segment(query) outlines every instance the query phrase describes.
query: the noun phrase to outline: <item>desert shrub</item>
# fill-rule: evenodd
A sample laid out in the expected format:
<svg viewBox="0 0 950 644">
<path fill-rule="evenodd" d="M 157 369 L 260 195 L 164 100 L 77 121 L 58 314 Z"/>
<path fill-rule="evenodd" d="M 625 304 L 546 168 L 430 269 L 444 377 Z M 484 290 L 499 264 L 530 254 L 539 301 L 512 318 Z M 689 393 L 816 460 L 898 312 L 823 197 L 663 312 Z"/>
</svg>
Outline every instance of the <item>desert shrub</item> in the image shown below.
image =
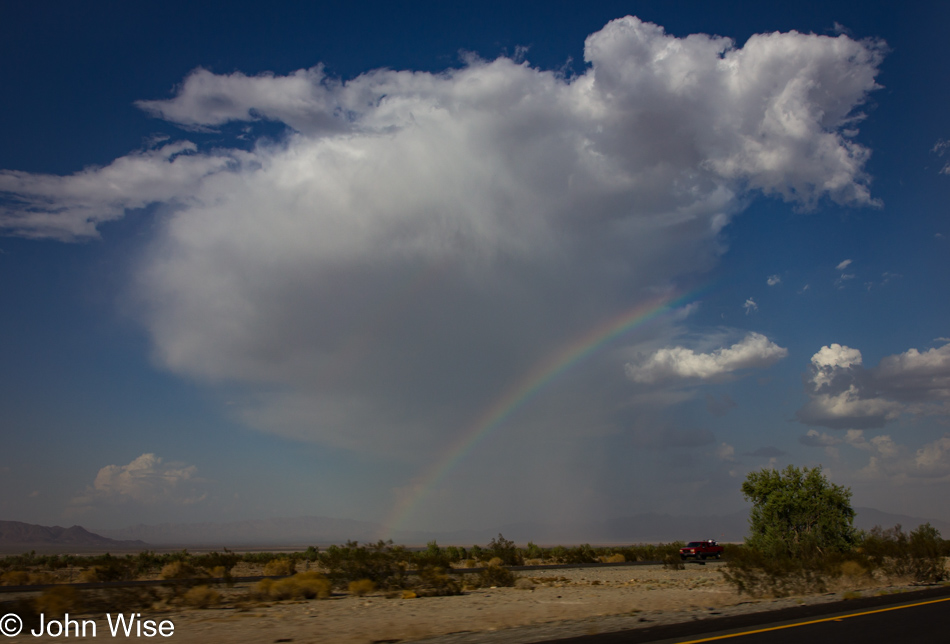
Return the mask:
<svg viewBox="0 0 950 644">
<path fill-rule="evenodd" d="M 494 567 L 503 566 L 504 562 L 500 557 L 493 557 L 485 564 L 490 567 Z"/>
<path fill-rule="evenodd" d="M 193 579 L 199 575 L 199 571 L 188 561 L 175 561 L 166 564 L 162 567 L 160 575 L 162 579 L 169 580 L 178 580 Z"/>
<path fill-rule="evenodd" d="M 342 585 L 352 581 L 367 579 L 372 581 L 380 588 L 388 589 L 401 588 L 405 586 L 406 571 L 412 558 L 411 554 L 403 547 L 393 546 L 391 542 L 380 541 L 375 544 L 367 545 L 360 545 L 356 542 L 349 542 L 344 546 L 330 546 L 321 556 L 320 562 L 333 583 Z"/>
<path fill-rule="evenodd" d="M 213 577 L 220 578 L 229 578 L 232 568 L 240 561 L 241 557 L 225 548 L 223 553 L 213 552 L 191 558 L 191 562 L 194 566 L 207 570 Z"/>
<path fill-rule="evenodd" d="M 678 551 L 675 553 L 668 553 L 664 554 L 662 560 L 664 569 L 669 570 L 681 570 L 685 569 L 685 564 Z"/>
<path fill-rule="evenodd" d="M 443 549 L 439 547 L 436 541 L 432 541 L 427 544 L 426 550 L 414 554 L 413 561 L 418 569 L 429 567 L 449 568 L 454 560 L 449 554 L 447 549 Z"/>
<path fill-rule="evenodd" d="M 597 554 L 593 548 L 587 544 L 565 549 L 563 555 L 559 558 L 561 563 L 570 564 L 575 564 L 594 563 L 598 561 Z"/>
<path fill-rule="evenodd" d="M 600 557 L 600 560 L 604 563 L 623 563 L 627 561 L 624 555 L 619 553 L 617 554 L 608 555 Z"/>
<path fill-rule="evenodd" d="M 520 577 L 516 579 L 514 586 L 516 589 L 523 590 L 535 590 L 535 585 L 533 581 L 524 577 Z"/>
<path fill-rule="evenodd" d="M 947 579 L 947 572 L 943 557 L 947 554 L 948 543 L 941 538 L 937 530 L 928 523 L 920 526 L 909 534 L 905 533 L 899 524 L 887 530 L 877 526 L 869 532 L 861 535 L 859 551 L 866 558 L 870 565 L 881 570 L 884 574 L 897 577 L 911 576 L 919 583 L 934 583 Z"/>
<path fill-rule="evenodd" d="M 843 563 L 842 556 L 833 554 L 823 555 L 815 551 L 803 552 L 802 556 L 794 557 L 784 553 L 776 555 L 763 552 L 754 547 L 735 548 L 731 560 L 722 570 L 725 580 L 734 585 L 739 592 L 755 596 L 770 596 L 783 597 L 788 595 L 827 591 L 829 580 L 840 575 Z"/>
<path fill-rule="evenodd" d="M 412 584 L 412 590 L 420 597 L 446 596 L 461 594 L 461 587 L 455 579 L 445 573 L 443 568 L 431 566 L 419 570 Z"/>
<path fill-rule="evenodd" d="M 0 581 L 2 581 L 2 585 L 9 586 L 17 586 L 28 585 L 30 580 L 30 576 L 29 572 L 18 570 L 11 570 L 6 572 L 0 577 Z"/>
<path fill-rule="evenodd" d="M 514 585 L 517 577 L 507 568 L 500 566 L 487 566 L 479 575 L 478 584 L 483 587 L 510 587 Z"/>
<path fill-rule="evenodd" d="M 476 567 L 477 563 L 475 559 L 465 559 L 460 562 L 460 568 L 472 568 Z"/>
<path fill-rule="evenodd" d="M 544 550 L 532 542 L 529 541 L 526 546 L 523 552 L 523 557 L 525 560 L 530 559 L 544 559 Z"/>
<path fill-rule="evenodd" d="M 853 579 L 863 576 L 867 574 L 866 568 L 856 561 L 852 560 L 846 560 L 841 564 L 839 568 L 841 575 Z"/>
<path fill-rule="evenodd" d="M 331 585 L 328 579 L 320 573 L 314 572 L 304 572 L 278 580 L 270 579 L 263 579 L 255 585 L 254 594 L 262 599 L 276 600 L 325 598 L 331 595 Z"/>
<path fill-rule="evenodd" d="M 295 574 L 295 568 L 294 561 L 289 558 L 275 558 L 267 562 L 264 567 L 263 572 L 264 576 L 287 576 Z"/>
<path fill-rule="evenodd" d="M 490 553 L 493 558 L 498 558 L 502 560 L 502 565 L 523 565 L 523 557 L 513 541 L 505 539 L 500 532 L 498 536 L 490 541 L 486 548 Z"/>
<path fill-rule="evenodd" d="M 465 547 L 450 546 L 445 549 L 446 554 L 449 559 L 450 563 L 455 563 L 467 559 L 468 557 Z"/>
<path fill-rule="evenodd" d="M 135 578 L 135 563 L 133 558 L 120 559 L 107 553 L 101 556 L 88 558 L 88 560 L 96 570 L 96 576 L 98 581 L 105 582 L 129 580 Z"/>
<path fill-rule="evenodd" d="M 348 589 L 351 594 L 362 597 L 376 590 L 376 586 L 374 582 L 368 579 L 363 579 L 361 580 L 353 581 L 348 584 Z"/>
<path fill-rule="evenodd" d="M 82 607 L 80 593 L 74 588 L 67 586 L 58 586 L 44 591 L 39 597 L 35 598 L 34 603 L 36 611 L 45 615 L 60 618 L 67 612 L 78 612 Z"/>
<path fill-rule="evenodd" d="M 220 604 L 221 600 L 221 595 L 216 590 L 203 585 L 189 589 L 184 595 L 183 600 L 186 605 L 198 608 L 205 609 Z"/>
<path fill-rule="evenodd" d="M 101 581 L 98 574 L 98 570 L 95 566 L 87 569 L 80 572 L 78 579 L 80 583 L 96 583 Z"/>
</svg>

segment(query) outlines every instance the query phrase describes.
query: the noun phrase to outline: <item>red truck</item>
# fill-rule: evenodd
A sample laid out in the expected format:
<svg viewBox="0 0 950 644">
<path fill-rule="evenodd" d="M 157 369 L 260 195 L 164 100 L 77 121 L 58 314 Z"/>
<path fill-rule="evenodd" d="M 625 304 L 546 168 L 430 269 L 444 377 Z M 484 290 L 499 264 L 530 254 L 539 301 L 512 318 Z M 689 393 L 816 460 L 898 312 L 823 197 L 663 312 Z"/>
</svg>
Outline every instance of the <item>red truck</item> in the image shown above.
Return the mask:
<svg viewBox="0 0 950 644">
<path fill-rule="evenodd" d="M 715 540 L 705 540 L 703 541 L 695 541 L 687 543 L 680 551 L 681 559 L 695 558 L 704 560 L 708 558 L 720 559 L 722 555 L 723 549 Z"/>
</svg>

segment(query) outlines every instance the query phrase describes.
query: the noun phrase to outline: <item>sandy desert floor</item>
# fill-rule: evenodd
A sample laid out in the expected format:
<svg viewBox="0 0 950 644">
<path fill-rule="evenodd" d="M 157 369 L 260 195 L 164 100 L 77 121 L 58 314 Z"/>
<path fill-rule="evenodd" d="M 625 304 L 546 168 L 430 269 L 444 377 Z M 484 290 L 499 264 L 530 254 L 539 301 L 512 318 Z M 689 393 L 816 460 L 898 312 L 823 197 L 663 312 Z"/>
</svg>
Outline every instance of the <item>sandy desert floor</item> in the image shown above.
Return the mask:
<svg viewBox="0 0 950 644">
<path fill-rule="evenodd" d="M 175 626 L 171 641 L 186 643 L 341 643 L 426 642 L 432 644 L 467 644 L 477 642 L 528 643 L 550 639 L 774 609 L 806 603 L 840 600 L 844 592 L 858 589 L 865 595 L 911 589 L 910 586 L 875 587 L 869 580 L 850 588 L 842 587 L 835 593 L 778 599 L 751 599 L 737 594 L 722 578 L 719 561 L 704 565 L 687 565 L 686 570 L 666 570 L 659 566 L 626 566 L 522 572 L 519 576 L 532 580 L 534 589 L 496 588 L 473 590 L 459 596 L 405 599 L 389 598 L 380 593 L 359 597 L 341 594 L 325 600 L 274 603 L 202 610 L 158 610 L 142 613 L 142 619 L 171 620 Z M 98 619 L 97 638 L 68 637 L 71 641 L 113 640 L 104 617 Z M 8 642 L 42 642 L 63 641 L 64 637 L 34 637 L 25 631 Z M 225 593 L 244 594 L 249 588 L 238 585 Z"/>
</svg>

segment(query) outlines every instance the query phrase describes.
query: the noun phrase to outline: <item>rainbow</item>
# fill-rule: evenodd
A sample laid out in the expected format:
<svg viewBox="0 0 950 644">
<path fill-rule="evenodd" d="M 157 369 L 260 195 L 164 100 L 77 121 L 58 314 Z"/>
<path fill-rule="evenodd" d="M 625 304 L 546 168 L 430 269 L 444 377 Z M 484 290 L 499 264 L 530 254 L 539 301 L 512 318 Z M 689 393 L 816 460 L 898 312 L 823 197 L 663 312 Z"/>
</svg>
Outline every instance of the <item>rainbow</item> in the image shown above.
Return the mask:
<svg viewBox="0 0 950 644">
<path fill-rule="evenodd" d="M 559 375 L 596 352 L 601 347 L 636 327 L 648 322 L 695 299 L 701 289 L 678 297 L 669 295 L 648 301 L 607 320 L 584 333 L 558 351 L 539 362 L 501 395 L 462 433 L 459 438 L 424 476 L 413 492 L 397 503 L 384 525 L 384 537 L 389 537 L 417 507 L 422 498 L 478 444 L 500 427 L 504 421 Z"/>
</svg>

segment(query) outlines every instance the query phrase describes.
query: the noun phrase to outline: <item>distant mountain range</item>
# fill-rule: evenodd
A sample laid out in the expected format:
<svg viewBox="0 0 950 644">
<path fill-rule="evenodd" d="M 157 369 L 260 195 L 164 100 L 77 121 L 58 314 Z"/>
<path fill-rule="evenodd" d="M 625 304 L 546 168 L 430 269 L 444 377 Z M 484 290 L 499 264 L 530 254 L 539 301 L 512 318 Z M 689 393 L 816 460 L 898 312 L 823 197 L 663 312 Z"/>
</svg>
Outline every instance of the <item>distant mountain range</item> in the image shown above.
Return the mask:
<svg viewBox="0 0 950 644">
<path fill-rule="evenodd" d="M 114 549 L 118 550 L 141 549 L 149 545 L 143 541 L 136 540 L 128 541 L 119 541 L 90 532 L 78 525 L 65 528 L 58 526 L 44 526 L 12 521 L 0 521 L 0 549 L 9 552 L 16 552 L 40 547 L 47 551 L 72 551 Z"/>
<path fill-rule="evenodd" d="M 0 551 L 11 553 L 34 549 L 44 552 L 119 551 L 140 550 L 153 547 L 211 547 L 215 548 L 324 546 L 353 540 L 365 543 L 378 540 L 383 531 L 382 526 L 371 522 L 315 516 L 292 518 L 278 518 L 219 523 L 212 522 L 180 524 L 137 525 L 125 528 L 98 530 L 96 534 L 76 525 L 69 528 L 41 526 L 12 521 L 0 521 Z M 710 538 L 726 542 L 740 542 L 746 536 L 748 525 L 748 510 L 729 514 L 701 516 L 679 516 L 651 513 L 587 523 L 526 522 L 502 525 L 493 529 L 449 531 L 403 531 L 391 535 L 394 542 L 411 546 L 420 546 L 435 539 L 442 545 L 484 545 L 499 533 L 521 545 L 531 541 L 543 545 L 651 543 Z M 856 508 L 856 527 L 867 530 L 877 525 L 888 528 L 900 523 L 906 531 L 928 522 L 950 538 L 950 522 L 888 513 L 871 508 Z"/>
<path fill-rule="evenodd" d="M 587 523 L 568 523 L 526 522 L 502 525 L 493 529 L 446 531 L 400 531 L 391 535 L 394 542 L 409 545 L 422 545 L 435 539 L 442 545 L 483 545 L 499 533 L 521 545 L 530 540 L 542 545 L 589 543 L 595 544 L 667 542 L 671 541 L 710 538 L 728 542 L 743 541 L 748 531 L 748 509 L 729 514 L 701 516 L 679 516 L 651 513 Z M 223 523 L 138 525 L 123 529 L 98 531 L 115 539 L 139 539 L 157 545 L 201 545 L 219 547 L 250 546 L 297 546 L 339 544 L 349 540 L 369 542 L 379 539 L 384 530 L 378 523 L 314 516 L 293 518 L 279 518 Z M 856 527 L 867 530 L 877 525 L 887 528 L 899 523 L 908 531 L 928 521 L 944 535 L 950 538 L 950 522 L 887 513 L 871 508 L 856 508 Z"/>
</svg>

